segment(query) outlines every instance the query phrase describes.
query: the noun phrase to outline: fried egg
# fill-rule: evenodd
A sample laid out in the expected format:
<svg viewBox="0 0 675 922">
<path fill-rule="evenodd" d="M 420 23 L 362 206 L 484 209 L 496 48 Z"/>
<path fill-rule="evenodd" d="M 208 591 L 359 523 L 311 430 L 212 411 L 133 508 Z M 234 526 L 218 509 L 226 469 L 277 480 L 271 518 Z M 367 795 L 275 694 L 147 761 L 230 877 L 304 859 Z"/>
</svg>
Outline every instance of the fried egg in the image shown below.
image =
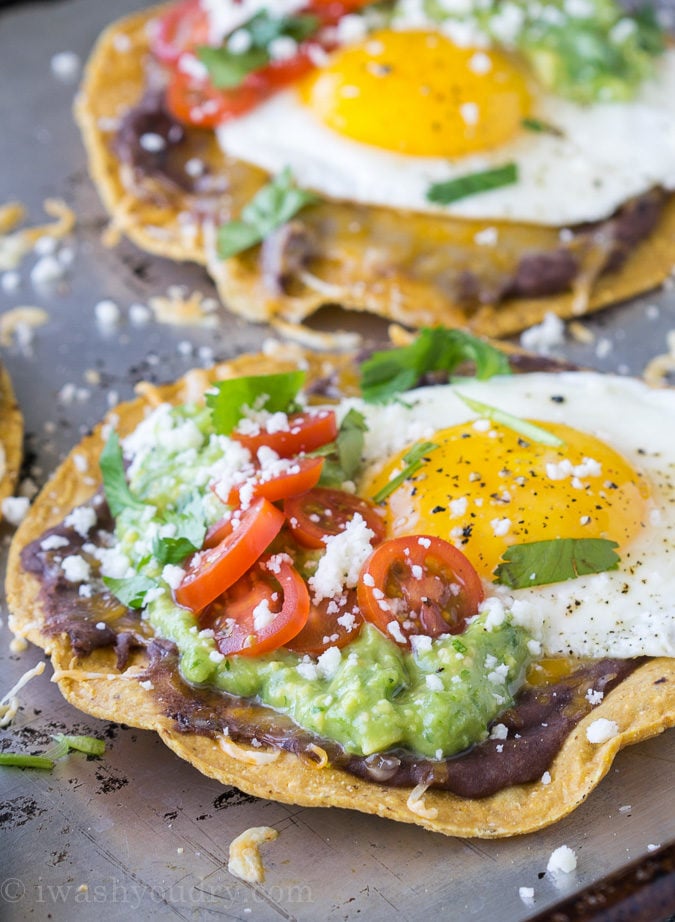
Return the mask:
<svg viewBox="0 0 675 922">
<path fill-rule="evenodd" d="M 308 78 L 271 98 L 248 114 L 223 124 L 216 130 L 223 151 L 275 174 L 289 166 L 299 184 L 332 198 L 421 212 L 438 212 L 473 219 L 501 219 L 560 226 L 604 218 L 629 198 L 657 185 L 675 189 L 675 49 L 668 50 L 656 64 L 657 72 L 632 101 L 579 105 L 545 92 L 514 57 L 490 47 L 461 46 L 431 26 L 412 28 L 386 28 L 341 46 Z M 518 182 L 464 198 L 445 207 L 428 201 L 429 186 L 509 163 L 517 164 Z M 527 122 L 547 126 L 545 131 L 527 130 Z"/>
<path fill-rule="evenodd" d="M 488 607 L 496 612 L 511 611 L 516 621 L 527 627 L 549 655 L 608 656 L 675 655 L 675 440 L 675 391 L 653 390 L 639 381 L 582 371 L 578 373 L 517 375 L 412 391 L 403 402 L 377 407 L 352 401 L 366 416 L 369 428 L 365 449 L 368 466 L 358 492 L 371 498 L 407 466 L 403 456 L 416 442 L 432 442 L 419 471 L 391 492 L 384 502 L 388 535 L 423 534 L 440 536 L 464 552 L 484 580 Z M 504 552 L 513 545 L 556 538 L 602 538 L 618 543 L 619 568 L 544 585 L 512 589 L 494 583 L 493 573 Z M 561 445 L 544 444 L 472 412 L 461 398 L 465 396 L 532 422 L 560 439 Z"/>
</svg>

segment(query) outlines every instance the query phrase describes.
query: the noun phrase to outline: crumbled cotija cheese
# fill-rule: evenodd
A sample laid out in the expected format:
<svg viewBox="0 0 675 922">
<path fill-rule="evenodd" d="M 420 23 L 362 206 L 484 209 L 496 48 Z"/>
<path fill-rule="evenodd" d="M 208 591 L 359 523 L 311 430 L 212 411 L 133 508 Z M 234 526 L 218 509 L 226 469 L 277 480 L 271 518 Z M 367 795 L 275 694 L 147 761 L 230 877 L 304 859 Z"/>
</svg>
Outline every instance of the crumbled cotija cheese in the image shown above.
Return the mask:
<svg viewBox="0 0 675 922">
<path fill-rule="evenodd" d="M 592 722 L 586 729 L 586 737 L 590 743 L 598 744 L 606 742 L 616 736 L 619 732 L 619 728 L 616 722 L 602 717 Z"/>
<path fill-rule="evenodd" d="M 575 852 L 568 845 L 562 845 L 553 851 L 549 859 L 547 866 L 547 871 L 551 873 L 569 873 L 576 869 L 577 865 L 577 860 Z"/>
</svg>

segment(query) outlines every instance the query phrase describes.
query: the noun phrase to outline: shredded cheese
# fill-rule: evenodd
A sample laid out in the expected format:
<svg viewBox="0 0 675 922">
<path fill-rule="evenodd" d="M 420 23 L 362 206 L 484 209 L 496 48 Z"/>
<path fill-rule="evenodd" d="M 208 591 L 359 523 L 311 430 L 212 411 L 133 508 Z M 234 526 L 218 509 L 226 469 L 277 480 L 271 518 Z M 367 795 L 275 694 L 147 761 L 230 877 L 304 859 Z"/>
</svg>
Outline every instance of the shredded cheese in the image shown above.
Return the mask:
<svg viewBox="0 0 675 922">
<path fill-rule="evenodd" d="M 206 327 L 214 327 L 219 323 L 215 311 L 217 304 L 214 299 L 205 297 L 201 292 L 195 291 L 189 295 L 177 286 L 168 289 L 166 296 L 154 296 L 147 301 L 158 322 L 177 326 L 186 325 L 198 325 Z"/>
<path fill-rule="evenodd" d="M 264 881 L 265 873 L 259 849 L 260 845 L 266 842 L 275 840 L 278 836 L 278 831 L 268 826 L 258 826 L 247 829 L 232 841 L 229 848 L 228 870 L 232 875 L 250 883 L 260 883 Z"/>
<path fill-rule="evenodd" d="M 51 682 L 57 682 L 64 678 L 80 680 L 102 680 L 137 679 L 145 674 L 145 669 L 137 667 L 132 667 L 124 672 L 116 673 L 89 672 L 74 668 L 68 669 L 55 669 Z"/>
<path fill-rule="evenodd" d="M 257 765 L 265 765 L 274 762 L 281 756 L 281 750 L 265 751 L 261 752 L 250 749 L 246 749 L 237 745 L 230 739 L 228 734 L 224 734 L 219 740 L 219 746 L 228 756 L 246 764 Z"/>
<path fill-rule="evenodd" d="M 303 754 L 301 752 L 301 758 L 304 764 L 318 770 L 323 769 L 328 763 L 328 756 L 326 751 L 318 745 L 311 743 L 306 748 Z"/>
<path fill-rule="evenodd" d="M 435 819 L 439 813 L 436 807 L 427 807 L 424 803 L 424 795 L 429 787 L 429 783 L 420 783 L 412 790 L 407 800 L 407 806 L 409 810 L 418 816 L 428 819 Z"/>
<path fill-rule="evenodd" d="M 644 379 L 650 386 L 657 387 L 665 387 L 669 385 L 668 377 L 675 374 L 675 329 L 668 332 L 666 339 L 668 352 L 663 354 L 658 355 L 651 359 L 645 368 L 643 375 Z"/>
<path fill-rule="evenodd" d="M 0 728 L 4 728 L 10 724 L 16 715 L 19 705 L 17 694 L 24 685 L 34 677 L 43 673 L 45 668 L 45 664 L 43 660 L 30 670 L 26 671 L 10 690 L 0 700 Z"/>
<path fill-rule="evenodd" d="M 274 318 L 271 324 L 277 332 L 285 338 L 308 348 L 318 351 L 344 352 L 357 350 L 362 344 L 362 338 L 361 334 L 344 331 L 327 332 L 314 330 L 302 324 L 296 324 Z"/>
<path fill-rule="evenodd" d="M 11 346 L 15 337 L 26 331 L 42 326 L 47 323 L 49 316 L 44 309 L 32 306 L 20 306 L 4 312 L 0 317 L 0 345 L 7 347 Z"/>
<path fill-rule="evenodd" d="M 20 263 L 24 256 L 33 250 L 38 240 L 46 236 L 57 239 L 62 238 L 71 233 L 75 226 L 75 213 L 60 199 L 46 199 L 43 205 L 45 212 L 56 220 L 52 223 L 18 230 L 13 230 L 25 217 L 25 208 L 19 203 L 10 203 L 0 206 L 0 270 L 5 271 L 15 269 Z"/>
</svg>

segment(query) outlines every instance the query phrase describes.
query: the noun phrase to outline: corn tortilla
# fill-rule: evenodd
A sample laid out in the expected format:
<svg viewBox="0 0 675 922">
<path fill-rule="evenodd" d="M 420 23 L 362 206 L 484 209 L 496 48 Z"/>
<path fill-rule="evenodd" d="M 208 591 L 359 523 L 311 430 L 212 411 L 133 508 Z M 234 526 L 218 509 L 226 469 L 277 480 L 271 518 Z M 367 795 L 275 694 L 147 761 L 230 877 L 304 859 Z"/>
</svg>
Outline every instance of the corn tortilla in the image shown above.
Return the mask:
<svg viewBox="0 0 675 922">
<path fill-rule="evenodd" d="M 570 292 L 539 298 L 511 298 L 501 303 L 468 310 L 431 282 L 409 276 L 390 259 L 378 264 L 378 227 L 387 228 L 387 208 L 361 209 L 365 232 L 356 244 L 349 242 L 354 234 L 338 233 L 327 238 L 327 255 L 316 258 L 311 275 L 292 293 L 272 294 L 262 275 L 258 247 L 224 261 L 216 254 L 214 227 L 203 223 L 186 231 L 184 216 L 190 212 L 191 196 L 178 190 L 157 192 L 149 178 L 137 186 L 130 166 L 121 163 L 111 147 L 111 125 L 141 98 L 144 86 L 144 60 L 148 53 L 147 25 L 161 7 L 134 14 L 110 26 L 101 36 L 88 63 L 75 110 L 87 150 L 91 176 L 112 219 L 113 236 L 124 234 L 143 250 L 179 261 L 193 261 L 207 266 L 225 306 L 249 320 L 299 322 L 327 303 L 373 313 L 412 327 L 439 324 L 466 328 L 480 335 L 503 337 L 542 321 L 549 310 L 566 319 L 611 305 L 657 287 L 667 278 L 675 262 L 675 195 L 670 196 L 656 230 L 637 246 L 620 269 L 595 279 L 586 297 Z M 213 132 L 200 132 L 200 156 L 214 175 L 223 177 L 228 187 L 227 202 L 222 205 L 221 221 L 237 213 L 266 179 L 261 171 L 227 159 L 219 149 Z M 390 212 L 393 234 L 413 225 L 417 258 L 426 259 L 457 241 L 462 248 L 484 224 Z M 558 234 L 558 229 L 489 222 L 499 228 L 500 240 L 514 239 L 531 252 L 551 246 Z M 346 203 L 328 202 L 308 210 L 311 230 L 335 224 L 347 227 L 357 208 Z M 480 247 L 473 245 L 472 264 L 480 258 Z"/>
<path fill-rule="evenodd" d="M 347 808 L 421 826 L 447 835 L 490 838 L 527 833 L 556 822 L 579 806 L 607 773 L 618 750 L 658 734 L 675 723 L 675 662 L 667 658 L 647 659 L 576 726 L 550 767 L 551 782 L 514 786 L 481 800 L 465 799 L 446 792 L 427 790 L 418 801 L 409 801 L 410 790 L 369 783 L 330 766 L 318 768 L 285 751 L 270 764 L 252 764 L 228 754 L 211 738 L 179 732 L 163 713 L 151 690 L 142 687 L 136 674 L 145 665 L 145 653 L 134 653 L 123 676 L 116 668 L 114 651 L 101 649 L 80 660 L 74 656 L 67 636 L 49 637 L 42 632 L 38 580 L 21 568 L 20 550 L 49 527 L 58 523 L 71 508 L 86 501 L 97 487 L 98 457 L 104 441 L 101 425 L 72 451 L 41 492 L 13 539 L 8 564 L 7 589 L 11 630 L 45 649 L 51 657 L 61 691 L 74 706 L 101 719 L 114 720 L 157 732 L 169 748 L 204 774 L 256 796 L 304 806 Z M 112 416 L 122 436 L 131 431 L 149 408 L 164 400 L 177 403 L 195 399 L 213 381 L 237 374 L 258 374 L 288 370 L 298 366 L 297 356 L 287 362 L 261 355 L 247 355 L 209 370 L 196 370 L 174 384 L 160 387 L 140 386 L 140 398 L 113 409 Z M 352 393 L 353 356 L 306 355 L 310 379 L 336 369 L 344 375 L 346 393 Z M 586 728 L 600 716 L 616 722 L 620 732 L 607 742 L 592 745 L 586 738 Z M 88 463 L 86 484 L 81 470 L 83 457 Z"/>
<path fill-rule="evenodd" d="M 0 503 L 13 492 L 17 480 L 22 457 L 23 425 L 23 418 L 16 400 L 9 374 L 0 363 Z"/>
</svg>

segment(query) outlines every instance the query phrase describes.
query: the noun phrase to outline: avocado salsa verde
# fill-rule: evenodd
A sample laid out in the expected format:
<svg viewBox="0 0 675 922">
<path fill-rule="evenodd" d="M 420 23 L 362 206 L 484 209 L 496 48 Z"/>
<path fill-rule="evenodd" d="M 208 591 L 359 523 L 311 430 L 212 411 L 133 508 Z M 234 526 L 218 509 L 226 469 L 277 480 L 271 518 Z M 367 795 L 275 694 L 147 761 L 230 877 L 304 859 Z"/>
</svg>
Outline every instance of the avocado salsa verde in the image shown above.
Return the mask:
<svg viewBox="0 0 675 922">
<path fill-rule="evenodd" d="M 100 458 L 105 496 L 72 511 L 63 523 L 23 550 L 24 568 L 41 574 L 45 588 L 51 579 L 96 625 L 82 649 L 115 643 L 123 660 L 130 645 L 149 645 L 153 636 L 175 648 L 180 676 L 169 710 L 183 729 L 295 749 L 313 739 L 329 751 L 331 760 L 356 774 L 393 784 L 429 783 L 471 796 L 484 796 L 503 786 L 539 778 L 573 725 L 591 709 L 588 689 L 610 688 L 634 667 L 611 660 L 582 664 L 559 682 L 545 681 L 543 695 L 524 682 L 527 668 L 540 651 L 536 642 L 504 612 L 481 604 L 482 592 L 470 593 L 470 584 L 432 556 L 420 612 L 410 610 L 406 582 L 418 564 L 410 563 L 402 581 L 400 560 L 391 566 L 375 600 L 388 609 L 384 623 L 367 615 L 369 570 L 374 548 L 388 546 L 366 506 L 349 507 L 351 492 L 334 490 L 337 484 L 350 486 L 358 471 L 364 422 L 346 413 L 330 442 L 312 446 L 303 422 L 325 417 L 325 410 L 297 411 L 299 374 L 223 381 L 202 405 L 159 406 L 124 441 L 124 454 L 113 432 Z M 393 377 L 390 354 L 363 376 L 364 392 L 388 396 L 430 374 L 446 373 L 468 358 L 474 362 L 478 377 L 505 370 L 502 354 L 456 331 L 422 331 L 415 352 L 402 350 Z M 322 486 L 309 486 L 299 496 L 322 490 L 334 500 L 335 529 L 327 531 L 320 546 L 311 543 L 311 523 L 322 516 L 310 511 L 304 524 L 278 508 L 290 499 L 273 491 L 306 472 L 301 461 L 318 459 Z M 263 443 L 252 466 L 246 438 L 257 439 L 264 418 L 267 432 L 285 435 L 299 427 L 305 445 L 285 460 Z M 256 718 L 233 725 L 230 717 L 217 717 L 219 697 L 224 711 L 243 699 L 278 714 L 281 730 L 262 732 Z M 265 504 L 275 511 L 276 523 L 244 561 L 240 559 L 252 513 Z M 449 765 L 466 755 L 484 760 L 503 755 L 501 769 L 481 772 L 479 784 L 455 779 Z M 341 574 L 340 601 L 331 606 L 331 573 L 319 575 L 327 558 Z M 325 615 L 329 626 L 298 645 L 311 616 Z M 207 720 L 190 716 L 189 689 L 212 710 Z M 391 771 L 370 758 L 389 753 L 396 764 Z M 71 631 L 55 606 L 54 629 Z M 230 572 L 224 581 L 220 552 L 225 545 Z M 108 622 L 102 597 L 118 619 Z M 289 718 L 300 731 L 283 734 Z M 342 491 L 347 512 L 333 498 Z M 412 536 L 423 548 L 432 538 Z M 347 561 L 339 541 L 352 547 Z M 292 617 L 307 608 L 300 624 Z M 106 523 L 108 506 L 115 523 Z M 236 390 L 242 403 L 231 403 Z"/>
</svg>

